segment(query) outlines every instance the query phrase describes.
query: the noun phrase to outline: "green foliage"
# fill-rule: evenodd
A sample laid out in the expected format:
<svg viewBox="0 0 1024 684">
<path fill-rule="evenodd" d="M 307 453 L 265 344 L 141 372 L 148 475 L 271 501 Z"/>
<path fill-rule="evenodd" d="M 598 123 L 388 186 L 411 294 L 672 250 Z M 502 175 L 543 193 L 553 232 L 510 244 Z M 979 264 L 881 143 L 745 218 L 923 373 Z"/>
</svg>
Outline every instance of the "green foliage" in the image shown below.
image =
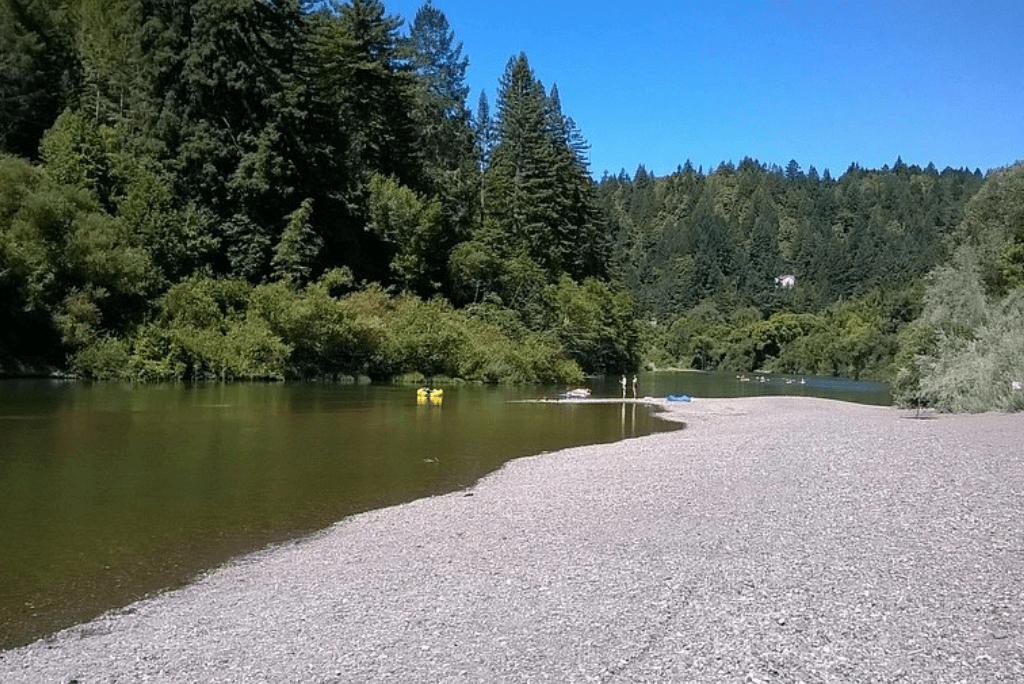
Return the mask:
<svg viewBox="0 0 1024 684">
<path fill-rule="evenodd" d="M 1024 382 L 1024 288 L 1017 284 L 1013 262 L 1000 257 L 1013 253 L 1020 238 L 1024 216 L 1019 195 L 1024 188 L 1024 165 L 991 174 L 982 190 L 968 204 L 964 218 L 955 235 L 957 249 L 948 265 L 936 269 L 929 277 L 922 315 L 902 341 L 898 357 L 902 362 L 896 397 L 903 404 L 930 404 L 943 410 L 975 412 L 1021 408 L 1020 392 L 1012 390 L 1013 382 Z"/>
<path fill-rule="evenodd" d="M 615 290 L 597 279 L 589 278 L 579 285 L 565 274 L 556 284 L 548 287 L 547 296 L 549 302 L 550 324 L 546 327 L 556 335 L 563 350 L 578 362 L 586 373 L 620 373 L 634 370 L 640 365 L 640 340 L 632 300 L 626 291 Z"/>
<path fill-rule="evenodd" d="M 547 94 L 522 54 L 500 95 L 501 115 L 480 150 L 465 102 L 467 61 L 443 13 L 428 3 L 419 10 L 407 36 L 379 0 L 323 3 L 201 0 L 195 3 L 80 0 L 62 14 L 43 2 L 3 2 L 3 74 L 13 76 L 2 106 L 45 105 L 54 113 L 33 138 L 24 121 L 0 132 L 6 141 L 39 145 L 41 169 L 3 158 L 0 213 L 0 346 L 32 346 L 21 329 L 48 340 L 48 355 L 65 356 L 82 375 L 141 379 L 291 377 L 363 372 L 380 377 L 409 370 L 490 380 L 578 378 L 580 361 L 590 369 L 637 364 L 638 354 L 628 297 L 605 280 L 604 242 L 582 134 L 562 109 L 556 88 Z M 60 72 L 76 99 L 42 98 L 41 84 Z M 483 301 L 508 313 L 501 325 L 479 316 Z M 353 275 L 372 284 L 347 295 Z M 473 316 L 439 297 L 477 307 Z M 485 211 L 483 179 L 495 200 Z M 43 70 L 44 51 L 55 60 Z"/>
<path fill-rule="evenodd" d="M 145 58 L 147 38 L 144 34 L 144 0 L 77 0 L 71 12 L 77 23 L 75 46 L 81 65 L 80 99 L 83 112 L 87 112 L 94 122 L 131 127 L 143 126 L 156 107 L 153 96 L 153 76 L 151 63 Z"/>
<path fill-rule="evenodd" d="M 994 171 L 983 186 L 967 205 L 963 219 L 953 236 L 953 243 L 962 251 L 968 251 L 988 295 L 1003 296 L 1024 281 L 1024 185 L 1024 163 L 1013 167 Z"/>
<path fill-rule="evenodd" d="M 271 329 L 266 319 L 248 313 L 248 301 L 253 289 L 242 280 L 232 279 L 223 280 L 194 276 L 174 286 L 159 300 L 157 320 L 136 329 L 130 339 L 133 351 L 128 366 L 131 376 L 142 381 L 193 379 L 283 379 L 290 349 Z"/>
<path fill-rule="evenodd" d="M 972 339 L 974 331 L 982 325 L 986 319 L 989 306 L 973 251 L 969 247 L 959 251 L 954 262 L 938 268 L 929 275 L 922 318 L 935 329 L 936 333 L 950 340 L 959 339 Z"/>
<path fill-rule="evenodd" d="M 549 333 L 531 332 L 516 313 L 499 305 L 494 300 L 471 306 L 466 309 L 468 325 L 471 332 L 469 351 L 465 358 L 462 375 L 488 382 L 536 382 L 570 384 L 580 382 L 584 375 L 578 363 L 564 353 L 555 337 Z"/>
<path fill-rule="evenodd" d="M 477 239 L 460 243 L 452 251 L 449 257 L 448 269 L 452 287 L 461 301 L 479 303 L 487 294 L 496 292 L 496 275 L 499 269 L 500 257 L 488 243 L 482 240 Z"/>
<path fill-rule="evenodd" d="M 572 382 L 581 379 L 580 367 L 564 355 L 556 342 L 514 324 L 498 325 L 478 309 L 467 315 L 441 299 L 421 300 L 407 294 L 393 298 L 378 288 L 370 288 L 346 298 L 343 306 L 354 318 L 356 327 L 364 331 L 374 348 L 366 371 L 373 377 L 387 377 L 417 371 L 427 376 L 444 376 L 489 382 Z"/>
<path fill-rule="evenodd" d="M 624 174 L 603 179 L 598 189 L 601 204 L 615 230 L 612 268 L 628 283 L 643 315 L 667 322 L 708 298 L 733 298 L 738 306 L 756 305 L 766 317 L 780 310 L 819 312 L 840 301 L 881 289 L 891 292 L 906 288 L 947 258 L 948 239 L 963 216 L 966 202 L 981 185 L 975 174 L 949 169 L 939 173 L 901 165 L 899 174 L 892 170 L 866 171 L 854 166 L 838 180 L 825 176 L 767 166 L 747 158 L 737 168 L 727 164 L 707 175 L 696 172 L 691 165 L 663 178 L 654 178 L 641 168 L 633 179 Z M 776 287 L 775 276 L 795 274 L 797 286 L 789 292 Z"/>
<path fill-rule="evenodd" d="M 423 159 L 425 174 L 431 194 L 458 191 L 457 187 L 463 179 L 474 177 L 475 151 L 473 147 L 474 135 L 468 124 L 469 114 L 465 103 L 469 89 L 464 80 L 469 58 L 462 55 L 462 43 L 456 44 L 454 34 L 445 15 L 428 1 L 417 10 L 408 37 L 400 43 L 415 77 L 413 117 L 419 130 L 417 147 Z M 452 222 L 461 223 L 458 215 L 470 207 L 463 206 L 461 211 L 453 205 Z M 459 204 L 475 199 L 475 187 L 471 187 L 469 196 L 459 198 Z"/>
<path fill-rule="evenodd" d="M 76 110 L 67 109 L 57 119 L 53 126 L 44 135 L 40 144 L 40 153 L 47 173 L 59 184 L 78 187 L 92 191 L 99 198 L 105 199 L 110 171 L 106 150 L 98 126 Z"/>
<path fill-rule="evenodd" d="M 401 295 L 391 301 L 390 317 L 385 338 L 375 361 L 378 367 L 384 370 L 384 376 L 416 370 L 428 376 L 459 376 L 458 360 L 463 356 L 467 338 L 464 315 L 458 314 L 445 300 L 435 299 L 424 301 L 409 295 Z"/>
<path fill-rule="evenodd" d="M 1024 382 L 1024 291 L 1017 289 L 990 311 L 985 323 L 975 330 L 973 339 L 949 339 L 940 335 L 935 355 L 927 358 L 924 372 L 920 382 L 920 392 L 933 405 L 943 410 L 958 412 L 980 412 L 1012 408 L 1019 399 L 1012 388 L 1012 382 Z"/>
<path fill-rule="evenodd" d="M 735 310 L 728 317 L 709 299 L 676 319 L 667 330 L 665 352 L 683 366 L 746 372 L 761 370 L 793 374 L 839 375 L 856 378 L 864 376 L 886 378 L 892 373 L 891 360 L 896 348 L 896 331 L 903 326 L 894 322 L 896 304 L 874 294 L 836 305 L 819 314 L 781 311 L 764 320 L 755 308 Z"/>
<path fill-rule="evenodd" d="M 399 184 L 395 179 L 373 174 L 368 184 L 369 202 L 367 229 L 377 234 L 392 247 L 394 255 L 391 259 L 390 270 L 395 279 L 404 289 L 423 294 L 428 294 L 439 289 L 440 283 L 433 278 L 440 275 L 440 265 L 444 265 L 444 258 L 433 251 L 442 243 L 442 215 L 441 204 L 435 200 L 427 201 L 412 190 Z"/>
<path fill-rule="evenodd" d="M 0 0 L 0 146 L 42 164 L 0 156 L 0 354 L 39 352 L 87 377 L 144 379 L 309 377 L 361 373 L 380 378 L 409 372 L 487 381 L 567 381 L 588 373 L 619 373 L 639 366 L 643 356 L 696 367 L 887 376 L 898 373 L 907 397 L 946 397 L 937 368 L 955 376 L 967 350 L 1012 356 L 1006 299 L 1024 284 L 1024 180 L 1016 168 L 995 172 L 970 204 L 982 181 L 971 173 L 896 164 L 876 172 L 853 166 L 838 180 L 792 161 L 783 169 L 746 158 L 706 174 L 688 162 L 673 175 L 657 179 L 643 168 L 592 182 L 588 144 L 553 86 L 547 90 L 523 53 L 511 58 L 498 84 L 494 117 L 483 92 L 475 121 L 466 108 L 466 59 L 444 14 L 427 1 L 405 34 L 381 1 L 201 0 L 197 2 Z M 953 253 L 919 298 L 914 284 Z M 775 278 L 795 274 L 796 288 L 780 290 Z M 924 299 L 922 322 L 907 328 Z"/>
<path fill-rule="evenodd" d="M 98 303 L 108 295 L 102 288 L 90 287 L 85 290 L 72 289 L 65 298 L 54 314 L 54 324 L 61 336 L 61 341 L 66 345 L 78 347 L 93 343 L 97 338 L 102 316 Z"/>
<path fill-rule="evenodd" d="M 69 350 L 90 342 L 97 336 L 119 330 L 140 315 L 157 282 L 156 273 L 148 252 L 124 222 L 104 212 L 93 193 L 84 188 L 58 184 L 26 163 L 8 158 L 0 162 L 0 186 L 4 207 L 0 215 L 0 295 L 3 299 L 0 315 L 3 325 L 15 330 L 22 326 L 37 331 L 41 315 L 49 319 L 49 327 Z"/>
<path fill-rule="evenodd" d="M 89 379 L 109 381 L 132 379 L 129 371 L 130 349 L 128 340 L 105 336 L 96 338 L 80 347 L 72 356 L 69 368 L 78 376 Z"/>
<path fill-rule="evenodd" d="M 536 78 L 523 53 L 516 58 L 510 59 L 502 79 L 498 96 L 497 143 L 485 178 L 488 216 L 500 233 L 498 244 L 515 245 L 524 256 L 540 266 L 547 276 L 557 275 L 560 249 L 553 239 L 551 231 L 556 218 L 553 202 L 554 180 L 545 128 L 544 106 L 546 95 L 542 84 Z"/>
<path fill-rule="evenodd" d="M 936 329 L 923 319 L 919 318 L 903 328 L 898 337 L 898 349 L 894 359 L 894 366 L 897 370 L 892 389 L 894 402 L 899 405 L 919 407 L 933 402 L 921 389 L 921 381 L 930 357 L 934 355 L 937 348 Z"/>
<path fill-rule="evenodd" d="M 342 301 L 332 295 L 332 289 L 351 285 L 350 274 L 339 271 L 330 273 L 303 290 L 297 290 L 288 283 L 281 282 L 255 287 L 250 300 L 250 313 L 266 321 L 273 332 L 291 349 L 287 366 L 287 377 L 312 378 L 366 372 L 375 341 L 369 331 L 360 328 Z"/>
<path fill-rule="evenodd" d="M 376 285 L 339 297 L 332 291 L 351 285 L 351 274 L 334 270 L 302 290 L 285 280 L 253 287 L 243 280 L 194 276 L 173 286 L 160 300 L 155 320 L 136 327 L 125 341 L 97 335 L 91 323 L 95 317 L 87 296 L 77 293 L 67 301 L 64 330 L 82 343 L 71 363 L 81 376 L 102 379 L 124 378 L 143 381 L 197 379 L 235 380 L 332 377 L 359 373 L 382 379 L 413 373 L 490 382 L 574 382 L 583 377 L 578 365 L 564 354 L 555 340 L 512 326 L 513 335 L 491 320 L 456 309 L 442 299 L 422 300 L 409 294 L 393 296 Z"/>
<path fill-rule="evenodd" d="M 429 97 L 436 102 L 446 117 L 457 118 L 464 114 L 465 102 L 469 89 L 465 84 L 465 73 L 469 63 L 468 59 L 462 55 L 462 44 L 454 45 L 455 36 L 445 15 L 428 1 L 417 10 L 408 38 L 404 42 L 413 69 L 424 82 L 424 87 Z"/>
<path fill-rule="evenodd" d="M 996 267 L 998 278 L 1002 288 L 1008 291 L 1024 286 L 1024 235 L 1015 236 L 1013 241 L 1009 242 L 998 252 L 996 260 Z"/>
<path fill-rule="evenodd" d="M 323 243 L 312 227 L 311 222 L 313 200 L 307 197 L 296 211 L 288 216 L 288 222 L 277 246 L 271 264 L 274 270 L 274 277 L 280 280 L 285 280 L 298 286 L 308 281 L 312 270 L 312 266 L 322 247 Z"/>
<path fill-rule="evenodd" d="M 74 26 L 62 3 L 33 0 L 3 0 L 0 4 L 0 150 L 29 158 L 35 157 L 40 138 L 72 99 L 77 86 L 79 67 L 74 57 Z"/>
<path fill-rule="evenodd" d="M 604 272 L 604 262 L 593 186 L 583 161 L 574 148 L 574 124 L 562 114 L 556 90 L 549 96 L 531 68 L 524 53 L 510 59 L 500 82 L 495 127 L 496 139 L 484 177 L 485 219 L 475 240 L 486 245 L 504 262 L 519 262 L 507 273 L 515 285 L 496 292 L 515 309 L 514 298 L 529 306 L 533 299 L 520 297 L 523 274 L 536 270 L 545 285 L 555 282 L 564 273 L 578 281 Z M 528 268 L 524 262 L 531 262 L 536 268 Z"/>
<path fill-rule="evenodd" d="M 344 140 L 338 140 L 355 173 L 362 175 L 376 171 L 414 185 L 420 171 L 413 149 L 415 133 L 411 111 L 413 107 L 412 78 L 400 66 L 401 56 L 399 29 L 402 19 L 388 14 L 380 0 L 353 0 L 344 4 L 332 1 L 329 12 L 321 12 L 313 28 L 314 62 L 319 69 L 317 86 L 325 99 L 325 105 L 333 110 L 332 119 L 342 126 Z"/>
<path fill-rule="evenodd" d="M 133 379 L 144 381 L 159 381 L 189 379 L 195 380 L 206 379 L 228 380 L 283 379 L 285 375 L 285 360 L 289 350 L 273 335 L 263 321 L 247 319 L 233 319 L 215 329 L 184 326 L 161 327 L 154 325 L 144 326 L 137 331 L 131 340 L 134 351 L 127 366 Z"/>
<path fill-rule="evenodd" d="M 770 367 L 784 372 L 842 376 L 856 378 L 864 377 L 887 378 L 894 372 L 891 365 L 896 346 L 896 328 L 900 327 L 893 322 L 892 304 L 871 294 L 830 307 L 823 316 L 815 316 L 815 326 L 782 347 L 777 361 Z"/>
<path fill-rule="evenodd" d="M 116 210 L 119 217 L 140 242 L 146 246 L 159 272 L 162 286 L 177 281 L 196 271 L 210 266 L 222 240 L 214 232 L 214 217 L 210 211 L 190 201 L 182 208 L 178 207 L 168 175 L 141 160 L 131 158 L 116 171 L 121 180 L 122 190 L 115 197 Z"/>
</svg>

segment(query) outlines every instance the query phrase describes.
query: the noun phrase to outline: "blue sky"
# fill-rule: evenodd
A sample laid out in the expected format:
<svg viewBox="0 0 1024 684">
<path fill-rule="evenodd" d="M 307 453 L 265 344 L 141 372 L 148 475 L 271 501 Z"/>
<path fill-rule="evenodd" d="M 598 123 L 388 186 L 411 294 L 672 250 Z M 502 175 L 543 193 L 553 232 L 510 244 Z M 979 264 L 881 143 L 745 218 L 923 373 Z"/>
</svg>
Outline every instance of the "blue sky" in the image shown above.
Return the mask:
<svg viewBox="0 0 1024 684">
<path fill-rule="evenodd" d="M 661 176 L 688 160 L 706 169 L 747 156 L 783 167 L 792 159 L 839 177 L 853 161 L 866 168 L 877 168 L 901 158 L 908 164 L 988 169 L 1024 159 L 1024 2 L 1017 0 L 706 0 L 608 1 L 542 0 L 432 0 L 444 12 L 468 60 L 469 105 L 475 109 L 480 90 L 485 88 L 493 108 L 497 83 L 510 56 L 525 50 L 536 75 L 549 88 L 557 82 L 564 112 L 574 118 L 590 144 L 593 175 L 625 169 L 632 175 L 638 164 Z M 424 0 L 383 0 L 388 11 L 411 22 Z"/>
</svg>

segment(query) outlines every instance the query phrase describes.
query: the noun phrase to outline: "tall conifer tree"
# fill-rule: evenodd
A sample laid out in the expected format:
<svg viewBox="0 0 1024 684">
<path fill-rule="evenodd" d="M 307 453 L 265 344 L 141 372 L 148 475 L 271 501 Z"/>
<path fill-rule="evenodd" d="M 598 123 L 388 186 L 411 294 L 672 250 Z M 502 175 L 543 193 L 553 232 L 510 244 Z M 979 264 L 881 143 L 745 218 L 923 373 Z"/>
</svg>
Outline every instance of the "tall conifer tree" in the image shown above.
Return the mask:
<svg viewBox="0 0 1024 684">
<path fill-rule="evenodd" d="M 489 202 L 488 215 L 500 228 L 502 245 L 513 252 L 521 252 L 543 268 L 551 276 L 557 272 L 557 254 L 550 250 L 552 243 L 550 231 L 555 218 L 553 203 L 554 180 L 547 134 L 546 95 L 543 86 L 535 76 L 524 52 L 510 59 L 500 80 L 497 103 L 498 113 L 496 124 L 497 139 L 487 177 Z"/>
<path fill-rule="evenodd" d="M 74 102 L 80 80 L 80 75 L 73 45 L 73 27 L 68 14 L 58 3 L 38 0 L 0 0 L 0 149 L 25 157 L 35 157 L 38 144 L 43 134 L 54 122 L 65 106 Z"/>
<path fill-rule="evenodd" d="M 479 181 L 474 135 L 466 100 L 469 90 L 465 82 L 465 74 L 469 61 L 462 53 L 462 43 L 456 44 L 454 35 L 444 14 L 428 1 L 417 12 L 404 44 L 415 81 L 414 117 L 418 138 L 416 146 L 422 157 L 424 181 L 423 192 L 438 199 L 442 211 L 438 218 L 440 224 L 429 240 L 432 244 L 429 254 L 439 259 L 439 263 L 421 264 L 422 268 L 435 274 L 431 282 L 441 284 L 436 276 L 447 268 L 448 255 L 454 246 L 468 236 L 478 216 L 476 209 Z"/>
</svg>

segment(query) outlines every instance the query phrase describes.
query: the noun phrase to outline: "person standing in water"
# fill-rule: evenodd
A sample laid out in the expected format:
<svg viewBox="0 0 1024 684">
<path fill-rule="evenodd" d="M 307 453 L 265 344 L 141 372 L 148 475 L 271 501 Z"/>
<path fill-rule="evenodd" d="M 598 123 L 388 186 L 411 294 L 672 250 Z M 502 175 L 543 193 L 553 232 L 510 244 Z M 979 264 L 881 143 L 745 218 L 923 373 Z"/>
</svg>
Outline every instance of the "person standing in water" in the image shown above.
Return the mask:
<svg viewBox="0 0 1024 684">
<path fill-rule="evenodd" d="M 620 382 L 622 391 L 622 398 L 625 399 L 626 397 L 627 379 L 625 375 L 623 375 Z"/>
<path fill-rule="evenodd" d="M 637 375 L 634 374 L 632 381 L 632 393 L 634 399 L 638 398 L 638 380 Z"/>
</svg>

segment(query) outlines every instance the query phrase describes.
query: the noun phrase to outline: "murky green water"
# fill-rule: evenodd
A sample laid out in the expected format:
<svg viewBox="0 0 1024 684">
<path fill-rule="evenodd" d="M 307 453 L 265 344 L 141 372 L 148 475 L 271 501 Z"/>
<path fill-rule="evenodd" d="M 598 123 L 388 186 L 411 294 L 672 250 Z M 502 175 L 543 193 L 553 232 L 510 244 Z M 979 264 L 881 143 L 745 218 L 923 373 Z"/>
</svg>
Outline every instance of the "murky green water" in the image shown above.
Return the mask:
<svg viewBox="0 0 1024 684">
<path fill-rule="evenodd" d="M 134 387 L 39 381 L 0 381 L 0 649 L 14 646 L 164 588 L 177 586 L 237 555 L 314 531 L 356 512 L 466 487 L 512 458 L 582 444 L 613 441 L 678 426 L 653 418 L 651 410 L 643 406 L 539 404 L 515 401 L 555 394 L 552 388 L 447 387 L 442 405 L 416 405 L 415 387 L 267 384 Z"/>
<path fill-rule="evenodd" d="M 315 531 L 353 513 L 466 487 L 512 458 L 583 444 L 608 442 L 680 426 L 657 419 L 648 407 L 629 404 L 530 403 L 522 400 L 556 396 L 557 388 L 447 387 L 441 406 L 418 405 L 411 387 L 284 384 L 178 385 L 136 387 L 100 384 L 10 380 L 0 382 L 0 650 L 11 648 L 162 589 L 180 585 L 238 555 Z M 693 373 L 647 373 L 637 380 L 640 397 L 674 394 L 714 397 L 775 393 L 803 394 L 882 404 L 889 403 L 886 387 L 809 378 L 804 385 L 772 377 L 770 382 L 740 382 L 732 375 Z M 590 382 L 595 396 L 621 397 L 618 378 Z"/>
<path fill-rule="evenodd" d="M 772 375 L 764 374 L 709 373 L 686 371 L 663 371 L 655 373 L 640 374 L 637 390 L 640 396 L 661 397 L 686 394 L 694 397 L 717 398 L 784 395 L 816 397 L 873 405 L 890 405 L 892 401 L 890 389 L 885 383 L 829 377 Z"/>
</svg>

